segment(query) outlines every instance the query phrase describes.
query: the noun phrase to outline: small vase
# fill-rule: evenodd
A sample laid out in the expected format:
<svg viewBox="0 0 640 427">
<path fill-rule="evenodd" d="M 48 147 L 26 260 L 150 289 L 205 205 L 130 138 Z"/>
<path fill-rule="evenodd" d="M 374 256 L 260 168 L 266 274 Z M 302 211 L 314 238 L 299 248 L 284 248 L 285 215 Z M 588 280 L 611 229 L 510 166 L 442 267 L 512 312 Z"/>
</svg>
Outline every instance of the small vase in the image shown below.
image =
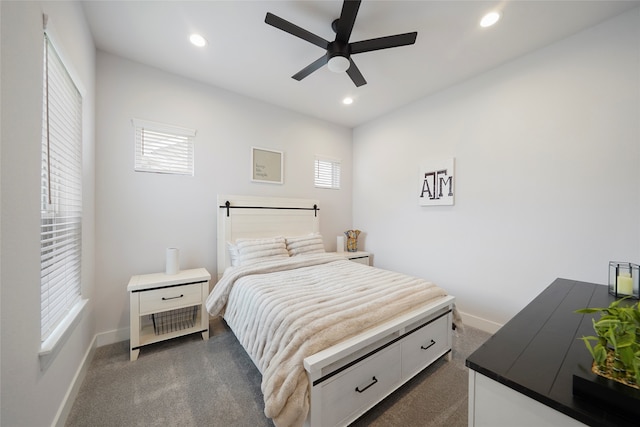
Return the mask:
<svg viewBox="0 0 640 427">
<path fill-rule="evenodd" d="M 357 252 L 357 240 L 359 233 L 360 235 L 360 230 L 349 230 L 344 232 L 347 238 L 347 251 L 350 252 Z"/>
</svg>

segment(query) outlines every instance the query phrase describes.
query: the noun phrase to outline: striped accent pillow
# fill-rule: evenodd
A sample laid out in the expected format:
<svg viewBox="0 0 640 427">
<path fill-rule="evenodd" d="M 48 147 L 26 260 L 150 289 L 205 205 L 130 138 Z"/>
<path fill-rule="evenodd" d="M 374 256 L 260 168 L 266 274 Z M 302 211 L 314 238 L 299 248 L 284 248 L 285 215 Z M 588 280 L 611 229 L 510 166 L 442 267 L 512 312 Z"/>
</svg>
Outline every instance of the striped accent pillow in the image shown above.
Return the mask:
<svg viewBox="0 0 640 427">
<path fill-rule="evenodd" d="M 253 264 L 259 262 L 290 257 L 287 250 L 284 237 L 272 237 L 274 238 L 256 239 L 240 239 L 236 240 L 235 245 L 237 252 L 237 265 L 242 266 Z"/>
<path fill-rule="evenodd" d="M 289 237 L 286 238 L 286 248 L 290 256 L 292 256 L 310 253 L 324 253 L 325 251 L 324 245 L 322 237 L 319 233 L 313 233 L 305 236 Z"/>
</svg>

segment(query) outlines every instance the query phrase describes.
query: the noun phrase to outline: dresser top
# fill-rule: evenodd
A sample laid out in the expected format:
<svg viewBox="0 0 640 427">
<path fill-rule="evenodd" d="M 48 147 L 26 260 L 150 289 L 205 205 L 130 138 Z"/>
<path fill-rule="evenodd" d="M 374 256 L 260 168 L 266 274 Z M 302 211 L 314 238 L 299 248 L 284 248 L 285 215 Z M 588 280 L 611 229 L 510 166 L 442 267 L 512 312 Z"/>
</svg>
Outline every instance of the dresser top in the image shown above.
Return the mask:
<svg viewBox="0 0 640 427">
<path fill-rule="evenodd" d="M 592 358 L 580 337 L 593 335 L 592 318 L 599 318 L 598 314 L 576 314 L 575 310 L 588 307 L 607 307 L 615 298 L 609 294 L 606 286 L 564 279 L 556 279 L 553 283 L 479 348 L 466 361 L 467 367 L 579 421 L 592 426 L 619 426 L 638 425 L 596 406 L 592 402 L 573 395 L 573 374 L 581 371 L 590 372 Z"/>
<path fill-rule="evenodd" d="M 132 276 L 128 284 L 127 289 L 129 292 L 176 285 L 209 281 L 211 277 L 208 271 L 204 268 L 198 268 L 196 269 L 182 270 L 175 274 L 156 273 Z"/>
</svg>

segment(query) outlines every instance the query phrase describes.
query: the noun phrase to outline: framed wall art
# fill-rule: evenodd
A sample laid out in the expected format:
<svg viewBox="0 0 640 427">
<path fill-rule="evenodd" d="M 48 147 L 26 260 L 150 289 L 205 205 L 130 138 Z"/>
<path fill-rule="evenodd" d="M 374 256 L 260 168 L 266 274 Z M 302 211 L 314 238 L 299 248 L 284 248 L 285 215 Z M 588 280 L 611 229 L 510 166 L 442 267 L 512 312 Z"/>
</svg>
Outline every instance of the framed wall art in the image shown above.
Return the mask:
<svg viewBox="0 0 640 427">
<path fill-rule="evenodd" d="M 455 181 L 454 158 L 442 160 L 435 160 L 424 162 L 420 167 L 418 200 L 420 206 L 431 206 L 454 205 Z"/>
<path fill-rule="evenodd" d="M 274 150 L 256 147 L 252 147 L 252 173 L 251 180 L 254 182 L 258 182 L 279 184 L 283 184 L 283 152 Z"/>
</svg>

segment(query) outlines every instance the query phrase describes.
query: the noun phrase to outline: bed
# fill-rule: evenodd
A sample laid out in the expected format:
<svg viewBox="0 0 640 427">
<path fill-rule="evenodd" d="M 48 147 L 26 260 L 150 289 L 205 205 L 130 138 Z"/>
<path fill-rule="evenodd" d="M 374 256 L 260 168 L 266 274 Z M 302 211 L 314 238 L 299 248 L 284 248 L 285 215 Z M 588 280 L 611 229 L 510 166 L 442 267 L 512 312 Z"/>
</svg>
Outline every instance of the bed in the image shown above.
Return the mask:
<svg viewBox="0 0 640 427">
<path fill-rule="evenodd" d="M 218 280 L 205 303 L 210 314 L 222 316 L 261 373 L 266 416 L 273 419 L 276 426 L 336 426 L 349 424 L 425 368 L 443 356 L 451 360 L 452 324 L 459 321 L 454 306 L 454 298 L 436 285 L 421 279 L 352 262 L 338 255 L 325 252 L 322 237 L 319 233 L 320 208 L 317 200 L 218 195 Z"/>
</svg>

